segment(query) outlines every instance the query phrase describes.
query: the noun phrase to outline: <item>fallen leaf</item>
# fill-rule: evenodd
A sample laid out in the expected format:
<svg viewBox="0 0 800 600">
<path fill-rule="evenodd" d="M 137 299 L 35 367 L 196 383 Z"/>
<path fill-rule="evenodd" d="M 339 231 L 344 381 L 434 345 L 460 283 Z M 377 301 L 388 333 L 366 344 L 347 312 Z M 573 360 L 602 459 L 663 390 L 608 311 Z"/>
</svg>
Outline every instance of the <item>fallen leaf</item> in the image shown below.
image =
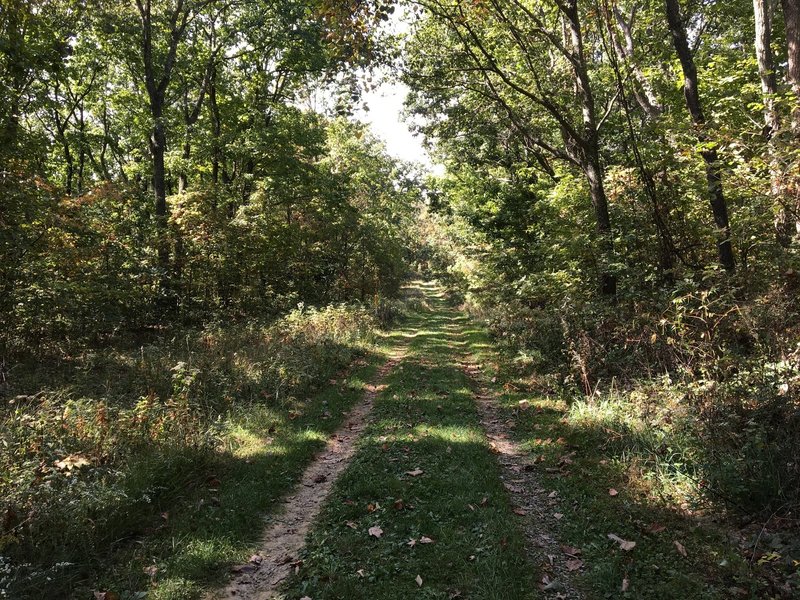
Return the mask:
<svg viewBox="0 0 800 600">
<path fill-rule="evenodd" d="M 517 507 L 513 508 L 513 513 L 520 516 L 524 516 L 527 515 L 527 511 L 521 508 Z"/>
<path fill-rule="evenodd" d="M 619 492 L 614 488 L 610 488 L 608 491 L 609 496 L 615 497 L 617 496 Z"/>
<path fill-rule="evenodd" d="M 583 561 L 579 559 L 573 559 L 566 562 L 566 566 L 569 571 L 574 571 L 580 569 L 584 565 Z"/>
<path fill-rule="evenodd" d="M 346 521 L 346 526 L 352 529 L 357 529 L 357 526 L 355 522 L 349 521 L 347 523 Z"/>
<path fill-rule="evenodd" d="M 421 587 L 423 585 L 423 581 L 420 575 L 417 575 L 415 579 L 417 585 Z"/>
<path fill-rule="evenodd" d="M 621 592 L 624 592 L 628 591 L 630 582 L 629 583 L 629 578 L 625 577 L 622 582 L 621 588 Z"/>
<path fill-rule="evenodd" d="M 680 554 L 684 557 L 688 557 L 687 552 L 685 548 L 680 542 L 676 540 L 673 543 L 677 550 L 679 554 Z"/>
<path fill-rule="evenodd" d="M 565 554 L 572 556 L 576 556 L 581 554 L 581 549 L 574 547 L 572 547 L 567 545 L 563 545 L 562 544 L 561 549 Z"/>
<path fill-rule="evenodd" d="M 61 470 L 71 471 L 74 469 L 90 465 L 90 461 L 84 456 L 80 454 L 71 454 L 60 460 L 55 462 L 55 466 Z M 107 594 L 113 592 L 103 592 Z"/>
<path fill-rule="evenodd" d="M 312 600 L 312 598 L 308 596 L 305 596 L 300 599 L 301 600 Z"/>
<path fill-rule="evenodd" d="M 426 536 L 422 536 L 419 540 L 419 543 L 424 544 L 429 544 L 434 543 L 434 540 Z"/>
<path fill-rule="evenodd" d="M 368 534 L 371 536 L 375 536 L 373 537 L 380 538 L 383 534 L 383 530 L 378 526 L 374 526 L 370 528 L 369 527 Z"/>
<path fill-rule="evenodd" d="M 557 520 L 561 520 L 562 519 L 564 515 L 561 513 L 553 513 L 553 517 Z"/>
<path fill-rule="evenodd" d="M 415 469 L 411 471 L 407 471 L 406 474 L 413 477 L 416 477 L 424 473 L 424 471 L 418 468 Z"/>
<path fill-rule="evenodd" d="M 530 407 L 530 402 L 527 400 L 520 400 L 518 403 L 518 407 L 522 410 L 526 410 Z"/>
<path fill-rule="evenodd" d="M 611 533 L 606 536 L 610 539 L 618 543 L 619 543 L 621 549 L 625 551 L 630 551 L 636 546 L 636 542 L 624 540 L 615 534 Z"/>
<path fill-rule="evenodd" d="M 405 506 L 405 505 L 402 499 L 397 499 L 393 504 L 394 509 L 399 511 L 400 510 L 404 510 Z"/>
<path fill-rule="evenodd" d="M 365 573 L 364 569 L 360 569 L 356 572 L 361 578 L 365 577 Z"/>
<path fill-rule="evenodd" d="M 410 539 L 407 543 L 406 545 L 413 548 L 416 544 L 418 542 L 414 539 Z"/>
<path fill-rule="evenodd" d="M 656 523 L 654 523 L 648 527 L 645 531 L 647 533 L 656 534 L 662 532 L 666 530 L 666 526 Z"/>
</svg>

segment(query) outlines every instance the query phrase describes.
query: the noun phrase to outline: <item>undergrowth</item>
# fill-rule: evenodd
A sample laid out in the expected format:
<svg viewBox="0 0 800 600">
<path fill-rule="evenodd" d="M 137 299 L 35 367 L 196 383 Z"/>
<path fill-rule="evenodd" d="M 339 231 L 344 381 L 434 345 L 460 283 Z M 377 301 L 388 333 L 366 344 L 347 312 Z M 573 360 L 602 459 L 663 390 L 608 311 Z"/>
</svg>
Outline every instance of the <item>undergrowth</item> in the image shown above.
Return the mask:
<svg viewBox="0 0 800 600">
<path fill-rule="evenodd" d="M 374 364 L 376 327 L 402 315 L 402 303 L 387 301 L 369 309 L 346 306 L 295 310 L 270 325 L 223 325 L 174 334 L 168 339 L 156 339 L 147 344 L 91 349 L 54 359 L 22 362 L 10 366 L 3 386 L 0 422 L 0 593 L 8 597 L 83 597 L 100 588 L 133 593 L 158 587 L 158 598 L 182 598 L 194 588 L 188 582 L 177 595 L 166 592 L 177 574 L 199 572 L 200 579 L 218 576 L 226 560 L 234 561 L 256 528 L 241 523 L 248 513 L 240 504 L 252 504 L 251 519 L 256 519 L 291 481 L 360 392 L 359 376 L 336 376 L 357 357 L 363 357 L 362 378 Z M 198 531 L 230 517 L 238 522 L 208 536 L 207 559 L 197 561 L 201 568 L 176 565 L 165 558 L 197 553 L 189 547 Z M 226 498 L 227 478 L 243 478 L 262 481 L 256 497 Z M 320 395 L 314 391 L 325 383 L 332 389 Z"/>
</svg>

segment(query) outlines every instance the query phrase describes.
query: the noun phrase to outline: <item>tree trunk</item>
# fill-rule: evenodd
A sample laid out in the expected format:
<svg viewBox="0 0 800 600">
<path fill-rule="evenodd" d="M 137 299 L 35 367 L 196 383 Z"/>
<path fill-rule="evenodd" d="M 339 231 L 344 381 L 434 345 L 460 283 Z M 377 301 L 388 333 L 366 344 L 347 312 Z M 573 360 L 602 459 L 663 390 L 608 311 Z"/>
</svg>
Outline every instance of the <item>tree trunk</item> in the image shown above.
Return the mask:
<svg viewBox="0 0 800 600">
<path fill-rule="evenodd" d="M 167 237 L 167 229 L 166 176 L 165 165 L 166 135 L 163 120 L 163 101 L 155 100 L 151 105 L 151 113 L 154 120 L 154 125 L 150 140 L 150 146 L 153 162 L 153 186 L 155 201 L 155 215 L 158 234 L 157 248 L 158 256 L 158 263 L 165 278 L 169 265 L 169 251 Z"/>
<path fill-rule="evenodd" d="M 800 137 L 800 2 L 796 0 L 782 0 L 788 50 L 787 61 L 788 65 L 787 76 L 794 95 L 794 104 L 791 117 L 791 127 L 796 140 Z M 793 236 L 800 237 L 800 197 L 795 193 L 793 198 L 782 197 L 783 207 L 779 216 L 784 222 L 782 229 L 787 237 L 786 245 L 790 244 Z M 787 212 L 794 211 L 794 216 L 790 217 Z M 793 187 L 797 187 L 796 179 Z"/>
<path fill-rule="evenodd" d="M 773 8 L 773 0 L 753 0 L 755 31 L 755 50 L 763 98 L 764 136 L 767 146 L 766 151 L 770 172 L 770 193 L 778 208 L 774 223 L 776 239 L 781 246 L 786 247 L 790 245 L 792 236 L 791 225 L 785 207 L 782 202 L 781 171 L 776 154 L 774 139 L 780 128 L 780 118 L 776 105 L 778 90 L 771 44 Z"/>
<path fill-rule="evenodd" d="M 792 113 L 792 131 L 800 137 L 800 3 L 796 0 L 782 0 L 782 4 L 786 28 L 786 34 L 788 49 L 788 80 L 795 95 L 795 103 Z"/>
<path fill-rule="evenodd" d="M 666 14 L 675 49 L 681 64 L 684 78 L 684 94 L 687 108 L 697 131 L 698 142 L 705 145 L 710 142 L 705 130 L 706 120 L 703 112 L 699 94 L 697 70 L 689 46 L 685 28 L 681 18 L 678 0 L 665 0 Z M 713 147 L 700 153 L 706 165 L 706 177 L 708 194 L 713 216 L 717 230 L 717 247 L 720 264 L 729 272 L 735 272 L 735 263 L 731 241 L 731 233 L 726 200 L 723 189 L 721 170 L 716 149 Z"/>
<path fill-rule="evenodd" d="M 188 186 L 188 176 L 185 165 L 186 165 L 191 157 L 190 131 L 187 131 L 183 146 L 182 158 L 185 166 L 182 167 L 178 176 L 178 194 L 183 194 L 186 190 Z"/>
<path fill-rule="evenodd" d="M 618 7 L 614 5 L 613 10 L 616 23 L 622 34 L 624 45 L 613 25 L 609 21 L 609 29 L 613 46 L 619 60 L 627 65 L 630 73 L 640 86 L 632 86 L 633 94 L 636 100 L 649 119 L 653 120 L 659 117 L 663 111 L 663 107 L 656 96 L 651 84 L 636 60 L 634 50 L 634 42 L 632 30 L 635 12 L 632 12 L 628 20 L 626 20 Z"/>
<path fill-rule="evenodd" d="M 215 186 L 219 183 L 220 175 L 220 162 L 221 150 L 220 146 L 221 126 L 221 118 L 219 108 L 217 101 L 217 87 L 216 83 L 217 71 L 214 67 L 211 73 L 211 80 L 209 86 L 209 102 L 211 110 L 212 122 L 212 182 Z"/>
<path fill-rule="evenodd" d="M 755 23 L 755 49 L 764 103 L 765 138 L 769 139 L 778 131 L 780 124 L 778 113 L 775 104 L 775 100 L 778 93 L 776 76 L 775 76 L 773 55 L 771 50 L 772 18 L 771 0 L 753 0 Z"/>
<path fill-rule="evenodd" d="M 576 89 L 581 101 L 584 140 L 577 140 L 581 148 L 579 152 L 581 164 L 589 185 L 592 204 L 594 209 L 599 242 L 600 260 L 599 286 L 601 294 L 615 297 L 617 289 L 617 277 L 609 270 L 613 257 L 613 236 L 607 198 L 603 182 L 603 172 L 599 149 L 599 135 L 595 111 L 595 102 L 586 65 L 581 28 L 576 0 L 570 0 L 569 4 L 561 9 L 566 18 L 571 38 L 571 45 L 576 59 L 573 63 Z"/>
</svg>

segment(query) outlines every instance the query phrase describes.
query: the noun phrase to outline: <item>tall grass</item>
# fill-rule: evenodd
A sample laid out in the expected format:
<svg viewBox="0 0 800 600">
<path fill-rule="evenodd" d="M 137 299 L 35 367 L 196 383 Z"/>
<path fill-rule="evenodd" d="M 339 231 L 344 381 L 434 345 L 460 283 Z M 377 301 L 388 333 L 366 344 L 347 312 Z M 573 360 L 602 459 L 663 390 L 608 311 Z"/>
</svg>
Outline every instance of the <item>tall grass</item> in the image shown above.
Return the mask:
<svg viewBox="0 0 800 600">
<path fill-rule="evenodd" d="M 0 401 L 0 596 L 33 597 L 45 588 L 52 597 L 68 596 L 80 580 L 113 561 L 113 553 L 162 528 L 170 518 L 169 511 L 198 489 L 215 485 L 209 478 L 220 456 L 243 443 L 240 424 L 253 417 L 263 429 L 257 436 L 269 436 L 270 423 L 287 423 L 302 413 L 306 396 L 371 347 L 378 322 L 372 311 L 361 307 L 333 306 L 321 309 L 298 308 L 270 325 L 221 325 L 179 333 L 144 344 L 91 349 L 44 363 L 12 364 Z"/>
</svg>

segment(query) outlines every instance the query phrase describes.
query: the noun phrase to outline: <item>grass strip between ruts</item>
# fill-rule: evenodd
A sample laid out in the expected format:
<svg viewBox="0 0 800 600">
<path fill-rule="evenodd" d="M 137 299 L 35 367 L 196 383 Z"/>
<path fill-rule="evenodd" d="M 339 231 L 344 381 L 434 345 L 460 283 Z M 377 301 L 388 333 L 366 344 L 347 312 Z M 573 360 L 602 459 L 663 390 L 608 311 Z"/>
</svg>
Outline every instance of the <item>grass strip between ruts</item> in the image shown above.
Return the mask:
<svg viewBox="0 0 800 600">
<path fill-rule="evenodd" d="M 310 537 L 301 568 L 285 589 L 286 598 L 338 599 L 441 598 L 523 599 L 533 596 L 533 571 L 526 562 L 521 535 L 498 473 L 498 466 L 481 428 L 469 382 L 458 363 L 466 344 L 464 332 L 470 322 L 460 313 L 446 308 L 437 288 L 428 285 L 425 296 L 433 309 L 413 315 L 392 336 L 409 343 L 406 357 L 384 383 L 388 384 L 376 400 L 371 422 L 360 441 L 357 455 L 334 487 L 334 491 Z"/>
</svg>

